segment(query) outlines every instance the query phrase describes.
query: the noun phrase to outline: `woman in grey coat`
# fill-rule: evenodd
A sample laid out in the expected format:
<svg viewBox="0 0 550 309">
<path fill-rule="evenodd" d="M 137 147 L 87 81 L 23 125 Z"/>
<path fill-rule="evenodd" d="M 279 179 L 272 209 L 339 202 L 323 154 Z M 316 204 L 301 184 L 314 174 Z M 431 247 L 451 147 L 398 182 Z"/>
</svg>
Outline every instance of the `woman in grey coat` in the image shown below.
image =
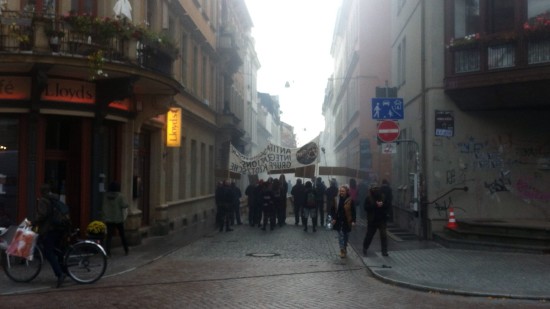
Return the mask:
<svg viewBox="0 0 550 309">
<path fill-rule="evenodd" d="M 120 192 L 120 184 L 117 182 L 113 182 L 109 184 L 108 192 L 105 195 L 103 206 L 103 219 L 105 222 L 107 227 L 106 252 L 110 257 L 111 242 L 115 229 L 118 231 L 126 256 L 129 250 L 125 236 L 124 227 L 124 211 L 126 211 L 128 207 L 126 200 Z"/>
</svg>

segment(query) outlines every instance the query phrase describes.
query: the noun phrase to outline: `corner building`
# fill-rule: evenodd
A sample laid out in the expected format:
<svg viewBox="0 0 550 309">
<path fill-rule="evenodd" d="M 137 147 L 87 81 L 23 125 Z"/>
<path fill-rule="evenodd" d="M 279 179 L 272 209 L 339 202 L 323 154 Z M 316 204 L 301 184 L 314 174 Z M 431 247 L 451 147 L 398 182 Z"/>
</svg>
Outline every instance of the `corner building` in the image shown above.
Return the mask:
<svg viewBox="0 0 550 309">
<path fill-rule="evenodd" d="M 16 0 L 4 4 L 0 21 L 0 217 L 3 222 L 18 222 L 33 215 L 40 186 L 47 182 L 71 208 L 71 215 L 76 226 L 84 231 L 88 223 L 99 216 L 104 192 L 111 181 L 121 181 L 122 192 L 130 203 L 130 214 L 126 226 L 131 244 L 139 244 L 142 238 L 152 234 L 164 234 L 173 229 L 196 225 L 207 227 L 214 219 L 215 208 L 212 195 L 214 190 L 220 115 L 228 92 L 221 72 L 234 71 L 233 66 L 242 64 L 221 56 L 237 54 L 234 45 L 225 46 L 224 54 L 219 54 L 218 30 L 222 28 L 221 12 L 228 7 L 239 6 L 247 12 L 242 1 L 181 1 L 131 0 L 131 19 L 115 15 L 113 11 L 116 1 Z M 176 125 L 167 130 L 167 123 Z"/>
</svg>

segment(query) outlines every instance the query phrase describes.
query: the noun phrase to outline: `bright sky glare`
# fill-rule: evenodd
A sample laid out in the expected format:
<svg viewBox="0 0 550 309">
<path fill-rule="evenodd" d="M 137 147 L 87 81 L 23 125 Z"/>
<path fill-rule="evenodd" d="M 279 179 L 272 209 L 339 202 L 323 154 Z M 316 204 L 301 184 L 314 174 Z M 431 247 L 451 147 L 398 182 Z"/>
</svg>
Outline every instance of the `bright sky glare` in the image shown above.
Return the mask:
<svg viewBox="0 0 550 309">
<path fill-rule="evenodd" d="M 256 42 L 256 50 L 261 66 L 258 72 L 258 91 L 275 95 L 279 95 L 282 113 L 281 120 L 292 125 L 297 136 L 298 147 L 305 144 L 317 136 L 324 128 L 324 118 L 322 114 L 322 107 L 327 81 L 333 71 L 333 65 L 330 50 L 336 16 L 342 0 L 245 0 L 254 25 L 252 34 Z M 284 88 L 288 80 L 290 87 Z"/>
</svg>

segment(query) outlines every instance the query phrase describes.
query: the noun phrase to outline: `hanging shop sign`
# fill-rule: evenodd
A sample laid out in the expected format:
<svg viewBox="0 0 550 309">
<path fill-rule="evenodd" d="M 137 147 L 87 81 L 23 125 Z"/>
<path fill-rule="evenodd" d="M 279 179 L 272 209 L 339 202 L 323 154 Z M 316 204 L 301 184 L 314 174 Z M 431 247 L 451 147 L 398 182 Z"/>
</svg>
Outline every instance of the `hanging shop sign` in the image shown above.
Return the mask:
<svg viewBox="0 0 550 309">
<path fill-rule="evenodd" d="M 167 134 L 166 139 L 167 147 L 180 147 L 181 143 L 181 127 L 182 123 L 181 112 L 181 108 L 170 108 L 167 114 L 166 118 L 166 122 L 167 126 L 166 133 Z"/>
</svg>

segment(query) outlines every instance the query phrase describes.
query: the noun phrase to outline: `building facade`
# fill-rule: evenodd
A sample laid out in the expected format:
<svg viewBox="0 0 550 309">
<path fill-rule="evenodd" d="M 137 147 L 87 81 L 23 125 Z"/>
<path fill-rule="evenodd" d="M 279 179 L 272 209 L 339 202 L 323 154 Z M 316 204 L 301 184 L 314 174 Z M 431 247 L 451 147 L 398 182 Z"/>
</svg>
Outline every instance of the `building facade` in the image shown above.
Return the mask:
<svg viewBox="0 0 550 309">
<path fill-rule="evenodd" d="M 342 184 L 349 183 L 351 178 L 359 182 L 369 183 L 391 177 L 390 157 L 381 154 L 377 140 L 377 121 L 373 120 L 371 112 L 371 99 L 376 97 L 376 88 L 386 86 L 390 78 L 390 33 L 388 25 L 390 6 L 390 2 L 381 0 L 373 1 L 344 0 L 337 16 L 331 51 L 334 62 L 334 73 L 328 80 L 323 107 L 323 114 L 325 118 L 325 129 L 321 137 L 321 145 L 324 149 L 322 163 L 331 166 L 348 168 L 348 172 L 333 176 Z"/>
<path fill-rule="evenodd" d="M 440 231 L 447 222 L 447 214 L 436 209 L 433 202 L 451 190 L 468 187 L 468 191 L 458 190 L 438 202 L 439 206 L 454 206 L 458 218 L 496 221 L 504 219 L 529 220 L 548 220 L 550 213 L 548 189 L 550 184 L 548 135 L 549 125 L 545 119 L 549 117 L 548 88 L 550 67 L 548 25 L 550 2 L 537 0 L 515 1 L 472 0 L 420 1 L 392 1 L 391 19 L 392 61 L 392 79 L 405 103 L 405 118 L 401 124 L 401 139 L 411 139 L 414 143 L 402 143 L 393 157 L 394 188 L 398 191 L 396 202 L 398 210 L 396 214 L 399 224 L 429 239 L 433 231 Z M 419 174 L 418 203 L 414 200 L 415 192 L 411 175 Z"/>
<path fill-rule="evenodd" d="M 5 2 L 0 19 L 0 204 L 0 215 L 3 221 L 17 222 L 26 217 L 32 217 L 40 186 L 45 182 L 70 205 L 73 222 L 83 230 L 90 221 L 100 217 L 103 195 L 110 181 L 119 181 L 130 204 L 130 214 L 126 226 L 131 243 L 138 244 L 146 234 L 161 234 L 173 229 L 196 225 L 208 228 L 214 221 L 215 206 L 213 196 L 216 177 L 215 168 L 223 166 L 221 149 L 228 140 L 242 137 L 239 121 L 243 119 L 244 86 L 233 80 L 243 61 L 238 38 L 249 35 L 249 31 L 232 28 L 235 24 L 244 23 L 243 29 L 251 26 L 245 17 L 248 13 L 243 1 L 176 1 L 130 0 L 131 16 L 125 17 L 112 11 L 117 1 L 21 0 Z"/>
</svg>

